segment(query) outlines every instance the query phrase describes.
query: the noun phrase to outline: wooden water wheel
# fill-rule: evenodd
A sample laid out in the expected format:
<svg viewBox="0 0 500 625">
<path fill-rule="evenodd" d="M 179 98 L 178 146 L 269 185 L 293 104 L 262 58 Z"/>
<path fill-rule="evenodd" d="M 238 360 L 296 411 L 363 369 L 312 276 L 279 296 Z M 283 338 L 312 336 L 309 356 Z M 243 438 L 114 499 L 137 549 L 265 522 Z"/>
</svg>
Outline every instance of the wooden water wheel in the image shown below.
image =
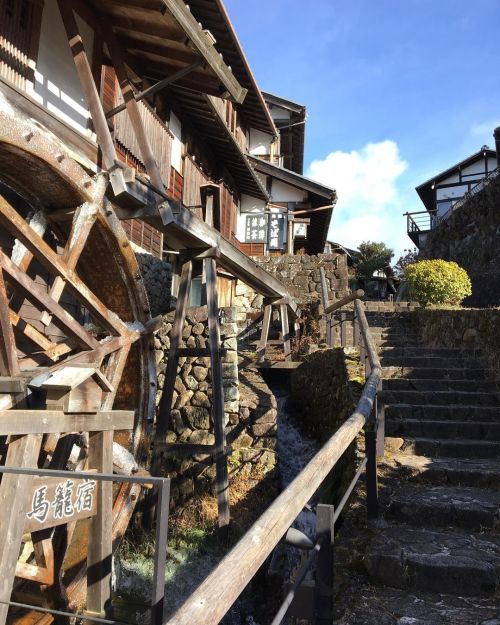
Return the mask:
<svg viewBox="0 0 500 625">
<path fill-rule="evenodd" d="M 114 433 L 115 447 L 142 464 L 146 458 L 149 425 L 153 414 L 156 375 L 148 324 L 151 320 L 146 297 L 135 256 L 115 214 L 105 195 L 107 179 L 105 173 L 90 177 L 57 138 L 31 120 L 11 111 L 0 102 L 0 328 L 2 344 L 0 348 L 0 417 L 7 411 L 46 407 L 43 393 L 38 390 L 40 380 L 68 365 L 92 365 L 109 381 L 112 391 L 105 394 L 101 410 L 135 410 L 134 429 Z M 42 536 L 34 535 L 25 547 L 26 562 L 36 564 L 50 553 L 55 560 L 56 579 L 51 585 L 16 580 L 16 586 L 29 584 L 45 592 L 44 602 L 64 610 L 81 607 L 85 598 L 85 560 L 87 548 L 84 524 L 75 523 L 58 527 Z M 39 467 L 80 470 L 85 467 L 88 437 L 85 432 L 42 435 L 37 451 Z M 137 497 L 138 487 L 125 484 L 114 489 L 112 532 L 115 545 L 128 525 Z M 1 442 L 1 463 L 9 465 L 9 452 L 21 437 L 4 436 Z"/>
</svg>

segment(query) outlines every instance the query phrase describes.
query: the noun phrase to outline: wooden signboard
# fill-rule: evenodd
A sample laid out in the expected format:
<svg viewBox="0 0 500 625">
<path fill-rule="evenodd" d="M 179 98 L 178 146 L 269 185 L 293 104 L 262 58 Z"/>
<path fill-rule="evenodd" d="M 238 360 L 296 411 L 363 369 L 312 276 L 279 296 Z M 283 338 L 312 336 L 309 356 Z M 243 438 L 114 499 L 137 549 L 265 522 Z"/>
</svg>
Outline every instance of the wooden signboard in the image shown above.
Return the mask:
<svg viewBox="0 0 500 625">
<path fill-rule="evenodd" d="M 97 497 L 98 483 L 89 475 L 89 479 L 82 479 L 38 477 L 34 477 L 31 488 L 32 492 L 29 508 L 26 514 L 24 532 L 33 532 L 86 518 L 92 517 L 97 514 Z"/>
</svg>

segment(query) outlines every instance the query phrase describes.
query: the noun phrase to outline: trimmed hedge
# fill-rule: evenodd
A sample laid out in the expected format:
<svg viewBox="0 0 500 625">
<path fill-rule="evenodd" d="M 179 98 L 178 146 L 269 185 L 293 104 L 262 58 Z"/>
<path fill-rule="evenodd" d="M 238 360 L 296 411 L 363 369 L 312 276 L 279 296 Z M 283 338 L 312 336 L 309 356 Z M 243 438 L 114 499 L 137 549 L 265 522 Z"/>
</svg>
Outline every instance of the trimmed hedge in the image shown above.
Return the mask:
<svg viewBox="0 0 500 625">
<path fill-rule="evenodd" d="M 466 271 L 453 261 L 438 260 L 424 260 L 408 265 L 405 269 L 405 276 L 409 286 L 412 299 L 418 301 L 420 305 L 425 307 L 431 304 L 437 304 L 460 305 L 464 298 L 472 294 L 471 282 Z"/>
</svg>

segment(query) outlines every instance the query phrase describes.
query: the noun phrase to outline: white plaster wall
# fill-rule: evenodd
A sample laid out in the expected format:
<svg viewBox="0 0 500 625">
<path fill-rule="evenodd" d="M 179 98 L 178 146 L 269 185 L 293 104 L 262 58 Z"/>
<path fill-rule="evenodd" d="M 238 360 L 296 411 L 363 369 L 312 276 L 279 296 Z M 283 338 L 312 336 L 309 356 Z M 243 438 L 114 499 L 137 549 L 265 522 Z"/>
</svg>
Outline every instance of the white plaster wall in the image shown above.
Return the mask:
<svg viewBox="0 0 500 625">
<path fill-rule="evenodd" d="M 90 136 L 88 128 L 89 114 L 69 47 L 65 29 L 58 9 L 56 0 L 46 0 L 43 12 L 39 51 L 35 75 L 34 93 L 31 94 L 39 103 L 46 107 L 55 115 L 76 129 Z M 82 20 L 76 15 L 78 27 L 82 36 L 86 52 L 91 64 L 94 37 L 93 30 Z"/>
<path fill-rule="evenodd" d="M 307 198 L 307 192 L 287 184 L 279 180 L 273 179 L 272 184 L 271 197 L 273 202 L 304 202 Z"/>
<path fill-rule="evenodd" d="M 275 105 L 274 104 L 270 110 L 273 120 L 279 119 L 280 120 L 290 120 L 291 116 L 291 112 L 288 110 L 279 107 Z"/>
<path fill-rule="evenodd" d="M 256 156 L 260 156 L 267 155 L 271 153 L 271 145 L 273 138 L 271 135 L 255 129 L 250 129 L 249 136 L 249 154 Z"/>
<path fill-rule="evenodd" d="M 265 202 L 260 199 L 254 198 L 248 195 L 242 194 L 239 213 L 237 219 L 237 223 L 236 236 L 239 241 L 244 242 L 245 240 L 245 236 L 246 216 L 250 213 L 259 214 L 263 214 L 265 210 Z"/>
<path fill-rule="evenodd" d="M 462 169 L 462 175 L 477 174 L 479 178 L 485 175 L 485 168 L 484 159 L 482 158 L 477 162 L 472 164 Z"/>
<path fill-rule="evenodd" d="M 446 199 L 451 198 L 449 199 L 459 198 L 463 196 L 468 189 L 468 185 L 462 185 L 453 187 L 448 187 L 441 189 L 436 189 L 436 199 L 439 200 Z"/>
<path fill-rule="evenodd" d="M 174 136 L 172 143 L 171 164 L 179 173 L 182 173 L 182 125 L 178 117 L 172 112 L 170 113 L 169 128 Z"/>
<path fill-rule="evenodd" d="M 438 184 L 444 184 L 455 183 L 460 182 L 460 178 L 458 173 L 454 175 L 449 176 Z"/>
</svg>

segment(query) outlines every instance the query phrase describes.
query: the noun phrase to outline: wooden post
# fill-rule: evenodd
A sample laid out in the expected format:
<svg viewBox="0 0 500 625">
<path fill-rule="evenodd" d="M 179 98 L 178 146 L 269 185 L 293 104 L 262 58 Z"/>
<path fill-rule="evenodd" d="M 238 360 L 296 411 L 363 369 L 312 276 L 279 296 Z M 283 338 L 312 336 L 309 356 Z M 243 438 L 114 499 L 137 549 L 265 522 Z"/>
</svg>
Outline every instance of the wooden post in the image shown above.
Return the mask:
<svg viewBox="0 0 500 625">
<path fill-rule="evenodd" d="M 375 401 L 376 401 L 377 428 L 376 432 L 377 436 L 376 451 L 376 457 L 383 457 L 385 452 L 385 406 L 377 397 Z M 381 390 L 382 382 L 380 382 L 379 386 L 379 390 Z"/>
<path fill-rule="evenodd" d="M 192 260 L 187 260 L 182 266 L 180 283 L 174 320 L 170 336 L 170 347 L 168 357 L 167 367 L 162 395 L 159 406 L 158 417 L 156 425 L 156 429 L 155 442 L 161 443 L 165 436 L 168 426 L 177 371 L 178 355 L 178 351 L 181 339 L 189 298 L 192 273 Z"/>
<path fill-rule="evenodd" d="M 0 267 L 0 333 L 1 337 L 0 342 L 0 375 L 5 376 L 16 376 L 20 375 L 20 370 L 18 360 L 14 335 L 10 319 L 9 304 L 2 270 Z"/>
<path fill-rule="evenodd" d="M 346 317 L 346 313 L 341 311 L 340 316 L 340 339 L 341 347 L 345 348 L 347 345 L 347 330 L 346 326 L 347 322 Z"/>
<path fill-rule="evenodd" d="M 333 550 L 334 540 L 334 506 L 330 505 L 318 504 L 316 512 L 316 541 L 321 543 L 321 547 L 317 560 L 315 582 L 315 617 L 314 621 L 315 625 L 331 625 L 333 621 L 333 590 L 334 558 Z"/>
<path fill-rule="evenodd" d="M 58 0 L 59 9 L 66 32 L 84 96 L 91 115 L 105 167 L 109 170 L 113 169 L 117 162 L 116 151 L 92 73 L 90 65 L 71 5 L 67 0 Z M 126 191 L 126 186 L 122 177 L 120 189 L 114 189 L 115 193 Z"/>
<path fill-rule="evenodd" d="M 264 309 L 264 315 L 262 323 L 261 337 L 258 345 L 257 354 L 257 363 L 261 363 L 264 361 L 269 331 L 272 311 L 272 304 L 267 304 Z"/>
<path fill-rule="evenodd" d="M 378 489 L 377 466 L 377 434 L 373 416 L 367 422 L 365 428 L 365 450 L 367 461 L 365 475 L 366 479 L 367 518 L 374 519 L 378 517 Z M 374 412 L 371 414 L 376 415 L 377 405 L 377 400 L 375 396 Z"/>
<path fill-rule="evenodd" d="M 205 259 L 204 264 L 207 286 L 208 326 L 209 330 L 209 344 L 211 363 L 212 385 L 212 413 L 214 424 L 214 428 L 216 455 L 216 483 L 219 527 L 223 528 L 229 525 L 230 519 L 228 473 L 227 469 L 225 428 L 224 417 L 224 394 L 222 372 L 220 329 L 219 325 L 216 263 L 214 259 Z"/>
<path fill-rule="evenodd" d="M 354 312 L 353 321 L 353 347 L 358 348 L 356 347 L 360 347 L 361 339 L 361 334 L 358 317 L 357 318 L 356 312 Z"/>
<path fill-rule="evenodd" d="M 26 514 L 28 510 L 30 489 L 32 477 L 25 475 L 3 474 L 0 486 L 0 543 L 3 547 L 0 551 L 0 569 L 1 573 L 0 586 L 0 625 L 5 625 L 9 606 L 6 604 L 11 600 L 11 596 L 24 527 Z M 12 437 L 8 447 L 5 464 L 12 467 L 36 467 L 42 439 L 42 435 L 28 435 L 17 437 Z"/>
<path fill-rule="evenodd" d="M 283 346 L 284 351 L 285 361 L 291 361 L 291 351 L 290 336 L 288 314 L 287 304 L 280 304 L 280 314 L 282 330 Z"/>
<path fill-rule="evenodd" d="M 111 583 L 112 561 L 112 520 L 113 486 L 112 481 L 99 481 L 97 493 L 97 515 L 90 520 L 87 559 L 87 612 L 99 618 L 111 615 Z M 113 474 L 113 431 L 104 432 L 89 432 L 88 468 L 95 469 L 99 472 Z"/>
<path fill-rule="evenodd" d="M 328 345 L 331 345 L 331 333 L 329 330 L 329 318 L 325 311 L 329 307 L 328 289 L 325 272 L 323 267 L 320 267 L 320 290 L 321 298 L 323 309 L 323 317 L 325 324 L 325 338 Z"/>
</svg>

